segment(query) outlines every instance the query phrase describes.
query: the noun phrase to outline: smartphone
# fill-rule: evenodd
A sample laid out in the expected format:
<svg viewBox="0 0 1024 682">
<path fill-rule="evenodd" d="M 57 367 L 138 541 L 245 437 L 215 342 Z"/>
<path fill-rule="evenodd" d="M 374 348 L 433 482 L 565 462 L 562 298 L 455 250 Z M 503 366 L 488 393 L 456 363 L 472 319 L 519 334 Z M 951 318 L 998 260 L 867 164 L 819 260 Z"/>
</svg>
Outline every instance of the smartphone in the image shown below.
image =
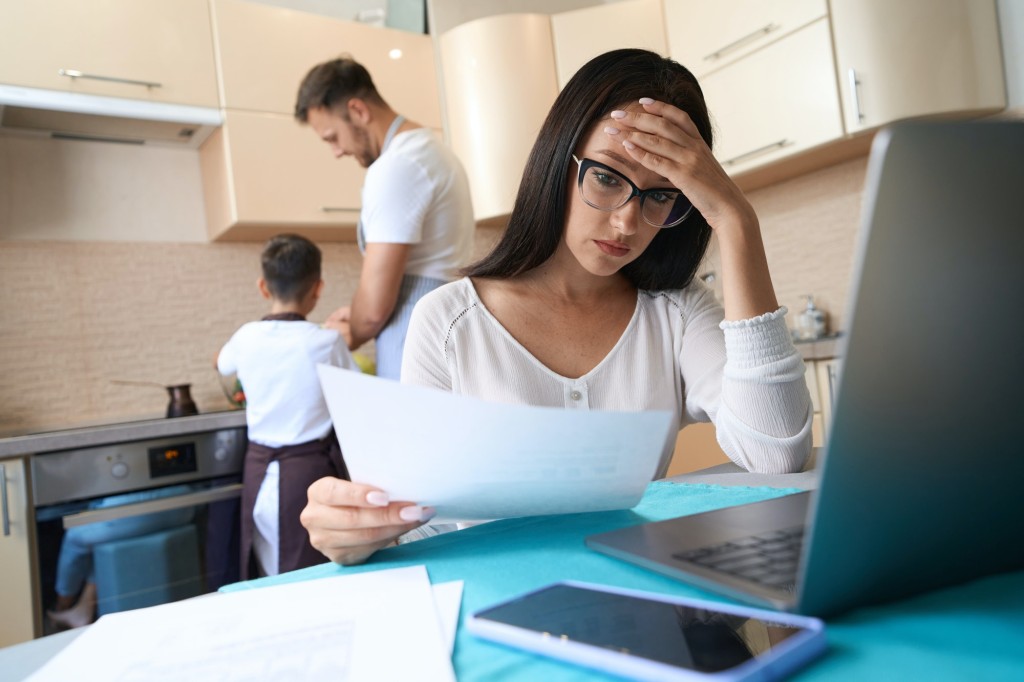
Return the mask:
<svg viewBox="0 0 1024 682">
<path fill-rule="evenodd" d="M 467 621 L 467 629 L 476 636 L 637 680 L 714 680 L 781 679 L 826 651 L 824 623 L 819 619 L 742 606 L 572 581 L 552 584 L 471 614 Z"/>
</svg>

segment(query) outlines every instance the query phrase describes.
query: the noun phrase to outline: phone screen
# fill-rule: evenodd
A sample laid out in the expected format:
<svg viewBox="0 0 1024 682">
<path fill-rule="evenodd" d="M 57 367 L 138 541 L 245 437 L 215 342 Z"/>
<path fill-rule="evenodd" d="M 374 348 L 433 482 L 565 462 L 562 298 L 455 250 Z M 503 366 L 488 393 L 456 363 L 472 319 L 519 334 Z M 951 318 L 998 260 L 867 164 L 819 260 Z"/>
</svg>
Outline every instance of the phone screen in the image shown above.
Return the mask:
<svg viewBox="0 0 1024 682">
<path fill-rule="evenodd" d="M 667 664 L 708 673 L 726 670 L 766 652 L 802 630 L 789 624 L 772 622 L 729 613 L 559 584 L 553 585 L 515 600 L 480 612 L 477 617 L 502 623 Z"/>
</svg>

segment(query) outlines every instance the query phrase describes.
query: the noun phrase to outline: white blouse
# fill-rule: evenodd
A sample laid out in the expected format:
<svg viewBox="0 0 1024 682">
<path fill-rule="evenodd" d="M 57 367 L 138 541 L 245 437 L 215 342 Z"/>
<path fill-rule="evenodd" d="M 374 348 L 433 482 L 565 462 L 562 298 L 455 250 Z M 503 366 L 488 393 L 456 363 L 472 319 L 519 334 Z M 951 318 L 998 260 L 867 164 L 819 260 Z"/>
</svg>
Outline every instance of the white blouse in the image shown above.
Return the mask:
<svg viewBox="0 0 1024 682">
<path fill-rule="evenodd" d="M 402 381 L 495 401 L 583 410 L 669 410 L 677 414 L 680 429 L 693 422 L 714 422 L 720 446 L 733 461 L 751 472 L 776 473 L 799 471 L 811 450 L 812 405 L 804 377 L 804 364 L 794 346 L 784 320 L 785 308 L 748 320 L 724 322 L 724 311 L 708 287 L 698 281 L 681 290 L 638 291 L 636 308 L 626 330 L 607 356 L 593 370 L 578 378 L 568 378 L 551 371 L 519 344 L 482 304 L 470 279 L 464 278 L 434 290 L 421 299 L 412 315 L 404 350 Z M 675 434 L 666 441 L 656 476 L 663 477 L 674 452 Z"/>
</svg>

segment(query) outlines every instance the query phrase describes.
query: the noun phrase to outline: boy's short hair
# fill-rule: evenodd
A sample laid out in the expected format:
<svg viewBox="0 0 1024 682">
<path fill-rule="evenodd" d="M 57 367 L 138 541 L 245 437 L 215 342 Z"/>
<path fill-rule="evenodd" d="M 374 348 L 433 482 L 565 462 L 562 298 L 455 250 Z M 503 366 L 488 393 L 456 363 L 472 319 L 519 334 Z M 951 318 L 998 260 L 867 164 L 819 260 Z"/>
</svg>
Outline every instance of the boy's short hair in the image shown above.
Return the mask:
<svg viewBox="0 0 1024 682">
<path fill-rule="evenodd" d="M 266 244 L 261 255 L 262 274 L 268 289 L 275 299 L 288 303 L 300 301 L 321 279 L 321 251 L 313 242 L 306 238 L 295 234 L 282 234 L 272 237 Z"/>
</svg>

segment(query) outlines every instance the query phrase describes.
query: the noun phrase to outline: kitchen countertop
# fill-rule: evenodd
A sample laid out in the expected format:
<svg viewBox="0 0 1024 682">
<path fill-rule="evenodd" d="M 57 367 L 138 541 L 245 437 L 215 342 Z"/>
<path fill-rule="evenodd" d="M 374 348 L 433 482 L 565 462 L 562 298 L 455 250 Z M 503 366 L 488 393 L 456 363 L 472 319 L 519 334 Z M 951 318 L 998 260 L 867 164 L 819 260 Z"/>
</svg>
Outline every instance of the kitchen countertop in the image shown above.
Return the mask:
<svg viewBox="0 0 1024 682">
<path fill-rule="evenodd" d="M 804 360 L 808 361 L 832 359 L 841 356 L 843 341 L 843 336 L 840 332 L 812 340 L 794 340 L 794 345 Z"/>
<path fill-rule="evenodd" d="M 0 439 L 0 459 L 56 451 L 106 445 L 114 443 L 175 436 L 246 426 L 245 410 L 231 410 L 182 417 L 153 419 L 87 427 L 65 429 Z"/>
</svg>

